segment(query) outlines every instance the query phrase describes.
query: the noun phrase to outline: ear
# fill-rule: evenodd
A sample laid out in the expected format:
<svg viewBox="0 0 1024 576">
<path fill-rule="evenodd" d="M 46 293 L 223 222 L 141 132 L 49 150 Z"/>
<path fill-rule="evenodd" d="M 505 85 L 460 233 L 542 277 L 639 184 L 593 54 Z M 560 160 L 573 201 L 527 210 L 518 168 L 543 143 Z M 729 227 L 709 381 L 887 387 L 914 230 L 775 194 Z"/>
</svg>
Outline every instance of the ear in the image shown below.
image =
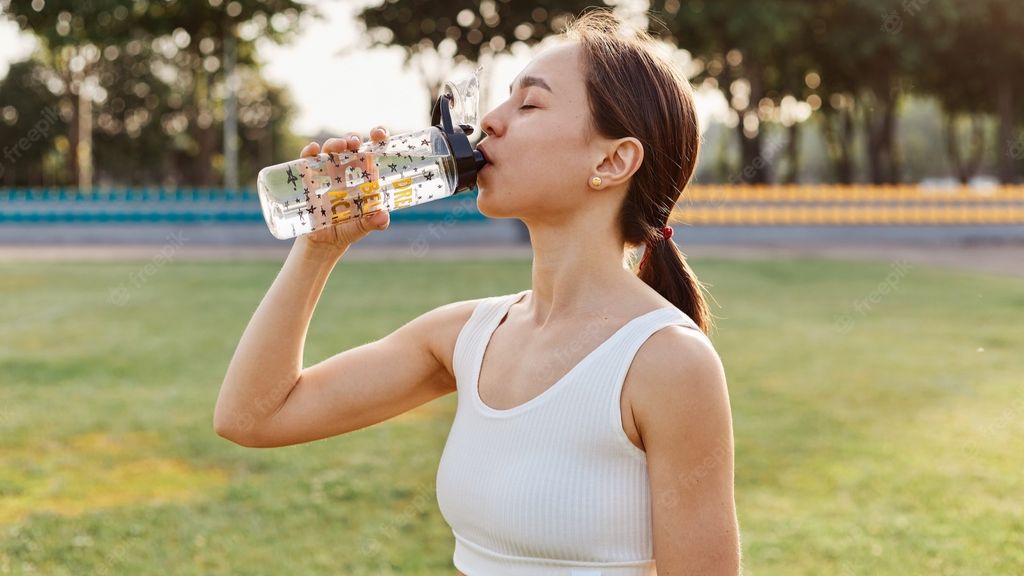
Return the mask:
<svg viewBox="0 0 1024 576">
<path fill-rule="evenodd" d="M 598 176 L 602 179 L 601 189 L 626 183 L 639 168 L 642 164 L 644 156 L 644 150 L 640 141 L 632 136 L 607 142 L 600 162 L 594 167 L 592 176 Z"/>
</svg>

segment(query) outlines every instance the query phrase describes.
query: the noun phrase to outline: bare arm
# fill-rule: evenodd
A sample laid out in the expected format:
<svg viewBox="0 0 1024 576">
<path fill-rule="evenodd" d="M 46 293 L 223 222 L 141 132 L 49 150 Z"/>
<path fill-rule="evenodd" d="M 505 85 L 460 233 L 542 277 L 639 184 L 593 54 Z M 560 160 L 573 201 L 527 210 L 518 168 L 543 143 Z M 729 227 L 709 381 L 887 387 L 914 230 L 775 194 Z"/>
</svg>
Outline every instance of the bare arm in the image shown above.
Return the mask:
<svg viewBox="0 0 1024 576">
<path fill-rule="evenodd" d="M 365 221 L 347 222 L 330 229 L 297 238 L 282 268 L 244 332 L 228 368 L 215 406 L 214 427 L 218 434 L 244 446 L 280 446 L 326 437 L 362 427 L 405 411 L 454 389 L 449 370 L 435 346 L 440 334 L 455 327 L 467 309 L 467 302 L 449 305 L 427 313 L 380 340 L 343 352 L 304 371 L 302 364 L 304 342 L 312 314 L 332 270 L 350 245 L 365 236 L 375 224 L 387 225 L 386 211 Z M 339 151 L 359 145 L 333 140 L 325 144 L 324 151 Z M 320 148 L 315 143 L 304 148 L 302 156 L 317 154 Z"/>
<path fill-rule="evenodd" d="M 710 344 L 694 330 L 675 326 L 656 333 L 642 348 L 630 370 L 637 392 L 631 405 L 647 455 L 652 502 L 654 547 L 658 576 L 706 575 L 735 576 L 741 573 L 741 551 L 734 495 L 734 452 L 730 405 L 724 371 L 719 357 Z"/>
<path fill-rule="evenodd" d="M 338 259 L 334 257 L 323 258 L 301 238 L 296 240 L 281 270 L 258 307 L 244 332 L 228 367 L 215 407 L 214 428 L 218 434 L 240 443 L 283 404 L 301 376 L 304 342 L 311 317 L 328 278 Z"/>
</svg>

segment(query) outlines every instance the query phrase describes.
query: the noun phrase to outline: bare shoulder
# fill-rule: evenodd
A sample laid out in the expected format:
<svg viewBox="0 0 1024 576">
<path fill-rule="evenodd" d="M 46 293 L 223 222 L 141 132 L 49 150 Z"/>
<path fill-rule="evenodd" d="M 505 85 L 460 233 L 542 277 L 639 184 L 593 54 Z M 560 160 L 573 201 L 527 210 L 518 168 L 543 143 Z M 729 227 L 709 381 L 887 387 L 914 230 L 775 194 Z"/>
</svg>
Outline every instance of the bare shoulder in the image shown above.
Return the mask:
<svg viewBox="0 0 1024 576">
<path fill-rule="evenodd" d="M 477 306 L 484 298 L 478 298 L 469 300 L 457 301 L 439 306 L 424 313 L 407 323 L 403 328 L 412 332 L 447 371 L 449 375 L 448 381 L 450 390 L 455 391 L 454 371 L 452 365 L 455 345 L 459 334 Z"/>
<path fill-rule="evenodd" d="M 627 398 L 639 432 L 646 446 L 655 430 L 676 426 L 704 428 L 713 421 L 731 424 L 729 400 L 724 367 L 720 357 L 710 340 L 702 333 L 692 328 L 674 325 L 663 328 L 648 338 L 638 351 L 627 375 Z"/>
<path fill-rule="evenodd" d="M 739 533 L 735 501 L 735 461 L 731 413 L 724 371 L 721 361 L 711 342 L 695 329 L 671 325 L 652 335 L 634 358 L 637 375 L 632 409 L 639 433 L 645 448 L 652 498 L 653 547 L 660 573 L 739 574 L 740 554 Z"/>
</svg>

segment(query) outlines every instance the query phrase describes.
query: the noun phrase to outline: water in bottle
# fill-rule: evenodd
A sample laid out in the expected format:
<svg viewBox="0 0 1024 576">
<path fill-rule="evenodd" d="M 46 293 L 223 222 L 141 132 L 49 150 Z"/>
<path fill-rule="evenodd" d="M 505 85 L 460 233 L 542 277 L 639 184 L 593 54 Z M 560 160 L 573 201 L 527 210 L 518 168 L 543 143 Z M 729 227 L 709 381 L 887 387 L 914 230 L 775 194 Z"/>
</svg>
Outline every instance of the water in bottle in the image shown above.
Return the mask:
<svg viewBox="0 0 1024 576">
<path fill-rule="evenodd" d="M 383 141 L 363 143 L 358 150 L 341 153 L 325 153 L 264 168 L 257 177 L 257 188 L 265 220 L 273 236 L 280 239 L 291 238 L 382 210 L 391 211 L 447 197 L 475 186 L 477 171 L 486 164 L 486 158 L 470 144 L 467 136 L 473 131 L 477 110 L 477 78 L 475 74 L 466 81 L 448 84 L 436 103 L 431 127 L 390 137 Z"/>
</svg>

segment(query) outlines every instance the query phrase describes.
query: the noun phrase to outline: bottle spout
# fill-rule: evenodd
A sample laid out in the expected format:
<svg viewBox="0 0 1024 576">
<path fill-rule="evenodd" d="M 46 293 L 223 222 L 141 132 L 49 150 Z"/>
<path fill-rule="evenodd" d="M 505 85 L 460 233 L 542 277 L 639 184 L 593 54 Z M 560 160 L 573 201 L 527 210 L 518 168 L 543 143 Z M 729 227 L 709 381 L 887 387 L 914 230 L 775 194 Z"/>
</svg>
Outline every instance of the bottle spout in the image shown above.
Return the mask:
<svg viewBox="0 0 1024 576">
<path fill-rule="evenodd" d="M 468 134 L 472 132 L 472 126 L 465 126 L 453 123 L 451 110 L 453 97 L 451 94 L 442 94 L 436 101 L 432 120 L 437 128 L 441 130 L 448 143 L 457 174 L 455 192 L 468 190 L 476 186 L 477 172 L 487 164 L 487 160 L 483 153 L 472 146 L 469 141 Z"/>
<path fill-rule="evenodd" d="M 474 132 L 478 117 L 479 91 L 479 67 L 471 76 L 459 82 L 447 82 L 435 103 L 432 113 L 432 124 L 441 130 L 448 142 L 457 175 L 456 193 L 476 187 L 477 174 L 488 162 L 483 153 L 470 144 L 468 137 Z"/>
</svg>

